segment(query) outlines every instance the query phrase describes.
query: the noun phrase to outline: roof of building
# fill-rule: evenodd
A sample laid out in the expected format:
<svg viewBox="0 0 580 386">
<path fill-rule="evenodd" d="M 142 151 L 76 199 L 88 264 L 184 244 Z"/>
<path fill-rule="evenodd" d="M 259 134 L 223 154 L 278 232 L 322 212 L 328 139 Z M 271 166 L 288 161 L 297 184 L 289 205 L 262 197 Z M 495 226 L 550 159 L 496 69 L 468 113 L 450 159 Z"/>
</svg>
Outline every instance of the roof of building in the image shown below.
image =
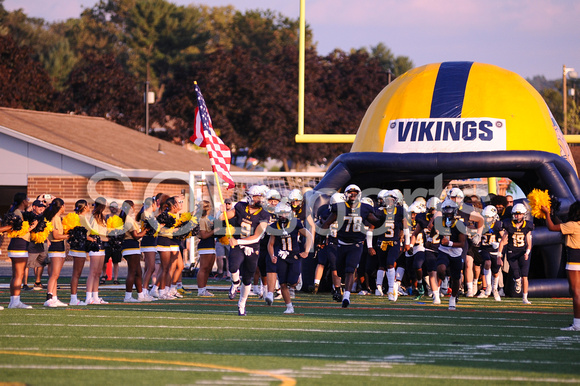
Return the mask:
<svg viewBox="0 0 580 386">
<path fill-rule="evenodd" d="M 105 169 L 139 170 L 146 171 L 170 171 L 211 170 L 209 159 L 206 153 L 197 153 L 180 146 L 120 125 L 103 118 L 45 112 L 6 108 L 0 107 L 0 132 L 51 150 Z M 233 166 L 231 170 L 242 170 Z"/>
</svg>

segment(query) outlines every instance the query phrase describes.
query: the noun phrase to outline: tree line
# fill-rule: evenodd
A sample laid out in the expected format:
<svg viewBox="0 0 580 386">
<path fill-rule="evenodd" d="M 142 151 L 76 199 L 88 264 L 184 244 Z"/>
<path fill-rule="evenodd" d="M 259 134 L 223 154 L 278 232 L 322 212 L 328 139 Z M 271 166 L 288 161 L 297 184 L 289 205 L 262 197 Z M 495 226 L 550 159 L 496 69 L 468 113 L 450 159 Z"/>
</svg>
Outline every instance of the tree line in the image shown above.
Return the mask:
<svg viewBox="0 0 580 386">
<path fill-rule="evenodd" d="M 0 106 L 80 114 L 103 117 L 143 132 L 145 126 L 144 95 L 146 80 L 156 95 L 156 103 L 150 106 L 152 127 L 164 127 L 165 131 L 154 131 L 153 135 L 178 143 L 185 143 L 191 134 L 196 103 L 193 82 L 197 81 L 203 91 L 216 131 L 232 149 L 248 149 L 249 155 L 260 160 L 271 158 L 283 160 L 285 166 L 324 162 L 349 149 L 349 145 L 297 144 L 293 140 L 297 130 L 298 38 L 299 21 L 268 10 L 237 11 L 234 7 L 209 7 L 201 5 L 178 6 L 166 0 L 101 0 L 83 11 L 80 17 L 52 23 L 28 16 L 21 10 L 7 12 L 0 1 Z M 414 66 L 408 57 L 394 55 L 384 44 L 345 52 L 338 50 L 324 56 L 318 54 L 311 29 L 307 27 L 305 129 L 306 133 L 355 133 L 368 105 L 390 80 Z"/>
</svg>

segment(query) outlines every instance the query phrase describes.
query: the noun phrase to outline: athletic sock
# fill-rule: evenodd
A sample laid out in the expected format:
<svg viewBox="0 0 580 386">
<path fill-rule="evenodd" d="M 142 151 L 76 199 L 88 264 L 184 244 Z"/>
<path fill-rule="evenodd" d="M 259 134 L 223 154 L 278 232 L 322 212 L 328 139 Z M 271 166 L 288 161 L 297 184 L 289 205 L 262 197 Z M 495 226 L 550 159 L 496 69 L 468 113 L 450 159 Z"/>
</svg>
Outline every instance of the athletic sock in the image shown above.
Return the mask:
<svg viewBox="0 0 580 386">
<path fill-rule="evenodd" d="M 233 273 L 231 273 L 231 277 L 232 283 L 239 283 L 239 279 L 240 273 L 239 275 L 239 270 Z"/>
<path fill-rule="evenodd" d="M 198 287 L 198 295 L 199 295 L 205 292 L 206 288 L 207 287 Z"/>
<path fill-rule="evenodd" d="M 243 284 L 240 287 L 240 296 L 238 304 L 239 307 L 245 309 L 247 299 L 249 295 L 251 285 L 247 285 Z"/>
<path fill-rule="evenodd" d="M 9 305 L 15 305 L 19 303 L 20 301 L 20 296 L 10 296 L 10 301 Z"/>
<path fill-rule="evenodd" d="M 466 283 L 467 287 L 467 291 L 470 293 L 472 293 L 473 289 L 473 284 L 472 282 L 468 282 Z"/>
<path fill-rule="evenodd" d="M 580 318 L 574 318 L 573 321 L 573 325 L 577 327 L 580 327 Z"/>
<path fill-rule="evenodd" d="M 377 287 L 381 286 L 381 288 L 383 283 L 385 272 L 386 271 L 378 269 L 380 270 L 377 271 L 377 276 L 376 283 Z"/>
<path fill-rule="evenodd" d="M 395 277 L 398 282 L 402 281 L 405 272 L 405 268 L 401 267 L 397 267 L 396 270 L 396 277 Z"/>
<path fill-rule="evenodd" d="M 390 268 L 387 270 L 387 274 L 386 274 L 388 282 L 389 292 L 391 292 L 394 287 L 395 281 L 395 277 L 396 275 L 395 270 L 394 268 Z"/>
<path fill-rule="evenodd" d="M 314 282 L 314 284 L 320 284 L 320 279 L 315 279 Z"/>
<path fill-rule="evenodd" d="M 350 293 L 352 292 L 348 291 L 345 291 L 343 297 L 343 299 L 349 299 L 350 301 Z"/>
<path fill-rule="evenodd" d="M 73 303 L 73 302 L 77 302 L 78 300 L 77 294 L 71 294 L 71 298 L 70 302 Z"/>
</svg>

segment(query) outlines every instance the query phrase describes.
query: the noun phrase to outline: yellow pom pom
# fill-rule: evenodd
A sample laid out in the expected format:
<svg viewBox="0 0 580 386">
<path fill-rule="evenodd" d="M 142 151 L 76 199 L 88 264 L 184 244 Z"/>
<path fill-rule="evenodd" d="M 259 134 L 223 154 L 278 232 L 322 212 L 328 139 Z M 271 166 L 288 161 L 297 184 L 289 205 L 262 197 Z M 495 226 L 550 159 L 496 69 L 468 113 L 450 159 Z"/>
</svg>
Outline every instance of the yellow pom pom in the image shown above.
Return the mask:
<svg viewBox="0 0 580 386">
<path fill-rule="evenodd" d="M 31 241 L 37 244 L 42 244 L 47 240 L 48 236 L 52 231 L 53 229 L 52 222 L 50 222 L 46 220 L 44 220 L 46 224 L 44 230 L 41 232 L 32 232 L 30 233 L 30 237 Z"/>
<path fill-rule="evenodd" d="M 180 217 L 176 219 L 175 227 L 181 226 L 180 225 L 190 221 L 192 218 L 192 214 L 189 212 L 185 212 L 180 215 Z"/>
<path fill-rule="evenodd" d="M 7 236 L 10 238 L 21 238 L 26 235 L 29 231 L 29 222 L 27 221 L 23 221 L 22 226 L 22 228 L 18 231 L 11 231 L 7 232 Z"/>
<path fill-rule="evenodd" d="M 119 216 L 115 215 L 108 218 L 107 221 L 106 225 L 108 230 L 114 229 L 115 230 L 122 230 L 124 226 L 123 220 Z"/>
<path fill-rule="evenodd" d="M 226 230 L 226 235 L 222 236 L 219 240 L 220 243 L 224 245 L 229 245 L 229 241 L 230 239 L 233 235 L 235 231 L 235 228 L 231 225 L 230 224 Z"/>
<path fill-rule="evenodd" d="M 544 212 L 541 211 L 541 207 L 545 206 L 548 208 L 552 207 L 549 193 L 548 195 L 548 190 L 544 191 L 538 189 L 534 189 L 533 191 L 529 193 L 527 197 L 531 208 L 531 213 L 533 217 L 541 219 L 546 219 Z"/>
<path fill-rule="evenodd" d="M 81 226 L 80 221 L 80 219 L 77 213 L 73 212 L 71 212 L 66 215 L 62 220 L 63 229 L 63 233 L 66 234 L 71 230 L 78 226 Z"/>
</svg>

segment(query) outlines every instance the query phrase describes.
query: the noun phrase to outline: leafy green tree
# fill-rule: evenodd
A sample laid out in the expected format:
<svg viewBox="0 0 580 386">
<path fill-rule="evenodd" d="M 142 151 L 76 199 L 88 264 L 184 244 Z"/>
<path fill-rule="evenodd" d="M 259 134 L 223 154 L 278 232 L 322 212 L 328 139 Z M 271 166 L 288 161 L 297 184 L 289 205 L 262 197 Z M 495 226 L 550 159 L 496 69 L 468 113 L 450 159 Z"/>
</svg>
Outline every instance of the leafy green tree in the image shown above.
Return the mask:
<svg viewBox="0 0 580 386">
<path fill-rule="evenodd" d="M 55 107 L 55 101 L 57 100 L 48 75 L 41 64 L 33 59 L 33 54 L 31 49 L 25 46 L 19 46 L 10 36 L 0 36 L 0 105 L 6 107 L 45 111 L 52 111 Z"/>
<path fill-rule="evenodd" d="M 111 54 L 100 56 L 87 54 L 77 65 L 71 73 L 68 83 L 69 87 L 66 94 L 68 109 L 80 114 L 104 117 L 125 126 L 139 129 L 143 124 L 143 94 L 138 90 L 137 81 L 133 76 L 127 73 Z"/>
</svg>

